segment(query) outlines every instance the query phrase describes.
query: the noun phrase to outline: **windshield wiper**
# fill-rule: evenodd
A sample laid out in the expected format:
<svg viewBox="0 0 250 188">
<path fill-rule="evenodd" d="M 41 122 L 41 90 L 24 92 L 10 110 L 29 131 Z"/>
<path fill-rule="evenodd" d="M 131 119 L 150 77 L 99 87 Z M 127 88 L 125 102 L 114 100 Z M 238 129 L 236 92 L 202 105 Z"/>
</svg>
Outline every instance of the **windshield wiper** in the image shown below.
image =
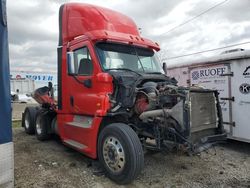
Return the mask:
<svg viewBox="0 0 250 188">
<path fill-rule="evenodd" d="M 164 73 L 158 72 L 145 72 L 145 74 L 162 74 Z"/>
<path fill-rule="evenodd" d="M 120 70 L 129 71 L 135 73 L 140 76 L 141 76 L 141 74 L 137 72 L 127 68 L 112 68 L 108 69 L 105 69 L 109 71 L 112 70 Z"/>
<path fill-rule="evenodd" d="M 141 61 L 136 49 L 135 46 L 133 46 L 135 51 L 135 53 L 138 59 L 140 64 L 143 71 L 144 73 L 145 71 Z"/>
</svg>

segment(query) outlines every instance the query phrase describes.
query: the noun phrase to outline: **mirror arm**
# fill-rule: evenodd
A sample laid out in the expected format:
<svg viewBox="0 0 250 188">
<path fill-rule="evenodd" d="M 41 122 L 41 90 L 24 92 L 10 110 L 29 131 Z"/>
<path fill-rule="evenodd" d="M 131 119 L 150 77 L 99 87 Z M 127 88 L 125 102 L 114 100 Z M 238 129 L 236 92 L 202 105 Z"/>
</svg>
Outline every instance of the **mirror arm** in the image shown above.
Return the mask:
<svg viewBox="0 0 250 188">
<path fill-rule="evenodd" d="M 92 87 L 92 83 L 91 79 L 88 79 L 83 81 L 83 85 L 88 88 L 91 88 Z"/>
<path fill-rule="evenodd" d="M 92 83 L 91 79 L 87 79 L 83 81 L 79 80 L 76 75 L 72 75 L 75 80 L 79 83 L 83 85 L 88 88 L 91 88 L 92 87 Z"/>
<path fill-rule="evenodd" d="M 165 74 L 167 74 L 167 66 L 166 62 L 163 62 L 163 63 L 162 67 Z"/>
</svg>

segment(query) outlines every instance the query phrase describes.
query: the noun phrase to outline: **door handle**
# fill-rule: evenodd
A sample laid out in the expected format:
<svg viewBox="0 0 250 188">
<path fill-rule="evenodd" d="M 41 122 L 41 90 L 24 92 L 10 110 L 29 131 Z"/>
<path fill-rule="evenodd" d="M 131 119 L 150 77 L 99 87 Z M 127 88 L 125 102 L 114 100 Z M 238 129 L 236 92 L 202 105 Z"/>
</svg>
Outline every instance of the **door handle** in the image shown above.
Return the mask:
<svg viewBox="0 0 250 188">
<path fill-rule="evenodd" d="M 229 98 L 225 97 L 221 97 L 220 99 L 222 100 L 226 100 L 235 101 L 235 98 L 233 97 L 227 97 Z"/>
<path fill-rule="evenodd" d="M 74 97 L 72 96 L 70 96 L 70 104 L 73 108 L 74 104 Z"/>
</svg>

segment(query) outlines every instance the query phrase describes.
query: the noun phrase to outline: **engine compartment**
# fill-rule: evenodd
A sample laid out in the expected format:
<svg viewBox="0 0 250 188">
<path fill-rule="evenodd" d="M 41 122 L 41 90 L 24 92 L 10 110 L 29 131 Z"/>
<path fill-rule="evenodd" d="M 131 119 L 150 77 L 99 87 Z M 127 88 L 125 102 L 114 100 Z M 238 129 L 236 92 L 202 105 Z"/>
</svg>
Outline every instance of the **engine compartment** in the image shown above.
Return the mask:
<svg viewBox="0 0 250 188">
<path fill-rule="evenodd" d="M 190 151 L 197 152 L 201 151 L 201 147 L 197 147 L 208 143 L 208 138 L 218 135 L 224 135 L 220 106 L 218 102 L 218 91 L 208 90 L 200 88 L 192 88 L 178 87 L 175 79 L 172 79 L 162 74 L 147 74 L 141 75 L 131 72 L 114 72 L 111 73 L 114 78 L 114 93 L 111 97 L 112 107 L 110 110 L 112 116 L 126 115 L 125 123 L 129 124 L 137 133 L 143 142 L 145 142 L 145 147 L 149 147 L 158 150 L 169 150 L 174 147 L 184 147 Z M 149 139 L 154 140 L 154 144 L 149 146 L 146 142 Z"/>
</svg>

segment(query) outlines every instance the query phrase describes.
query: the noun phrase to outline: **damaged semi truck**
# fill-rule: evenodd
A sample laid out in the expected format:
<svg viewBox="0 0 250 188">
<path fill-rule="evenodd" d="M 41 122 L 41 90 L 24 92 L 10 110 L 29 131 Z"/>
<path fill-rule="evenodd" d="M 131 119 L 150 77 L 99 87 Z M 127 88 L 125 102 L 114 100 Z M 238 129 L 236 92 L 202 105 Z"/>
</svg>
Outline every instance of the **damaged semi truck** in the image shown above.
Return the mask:
<svg viewBox="0 0 250 188">
<path fill-rule="evenodd" d="M 178 87 L 176 80 L 165 75 L 155 54 L 160 49 L 158 44 L 141 37 L 136 25 L 129 17 L 115 11 L 87 4 L 69 3 L 61 6 L 59 13 L 58 77 L 58 99 L 57 104 L 50 93 L 52 87 L 46 87 L 36 90 L 34 97 L 41 105 L 37 107 L 27 107 L 23 115 L 23 126 L 28 134 L 36 134 L 39 140 L 49 139 L 52 134 L 58 134 L 64 144 L 77 150 L 94 159 L 98 159 L 109 178 L 120 184 L 127 184 L 137 177 L 144 165 L 144 149 L 150 149 L 160 151 L 166 150 L 170 151 L 174 148 L 181 148 L 191 153 L 199 152 L 210 145 L 226 139 L 222 124 L 222 119 L 217 91 L 207 90 L 196 88 L 190 88 Z"/>
</svg>

